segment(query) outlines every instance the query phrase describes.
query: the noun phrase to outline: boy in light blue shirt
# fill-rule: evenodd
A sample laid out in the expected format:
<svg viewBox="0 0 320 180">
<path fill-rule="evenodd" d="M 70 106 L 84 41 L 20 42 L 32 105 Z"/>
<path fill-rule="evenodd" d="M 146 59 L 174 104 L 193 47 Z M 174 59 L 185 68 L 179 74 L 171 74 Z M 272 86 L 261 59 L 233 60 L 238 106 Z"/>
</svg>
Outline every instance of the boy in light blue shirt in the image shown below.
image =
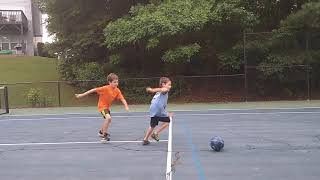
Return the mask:
<svg viewBox="0 0 320 180">
<path fill-rule="evenodd" d="M 150 136 L 157 141 L 159 141 L 159 133 L 167 127 L 169 126 L 170 120 L 169 116 L 172 116 L 172 114 L 167 112 L 166 107 L 167 107 L 168 95 L 169 90 L 170 92 L 171 86 L 171 81 L 169 78 L 165 77 L 161 77 L 160 80 L 159 84 L 159 88 L 149 88 L 151 87 L 146 88 L 146 91 L 150 93 L 156 93 L 153 98 L 151 102 L 150 109 L 150 115 L 151 119 L 150 122 L 150 126 L 143 141 L 143 145 L 147 145 L 151 142 L 148 140 Z M 159 128 L 154 132 L 153 132 L 155 127 L 160 123 L 158 121 L 163 122 Z"/>
</svg>

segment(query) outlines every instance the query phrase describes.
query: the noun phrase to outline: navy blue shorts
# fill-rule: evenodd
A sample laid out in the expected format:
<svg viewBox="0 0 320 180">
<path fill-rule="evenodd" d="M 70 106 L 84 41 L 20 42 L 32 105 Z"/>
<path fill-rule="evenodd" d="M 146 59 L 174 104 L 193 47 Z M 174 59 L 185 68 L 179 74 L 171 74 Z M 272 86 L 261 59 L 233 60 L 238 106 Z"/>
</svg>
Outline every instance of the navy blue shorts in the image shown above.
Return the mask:
<svg viewBox="0 0 320 180">
<path fill-rule="evenodd" d="M 159 123 L 160 122 L 165 122 L 170 123 L 170 118 L 168 117 L 160 117 L 154 116 L 156 117 L 151 117 L 150 124 L 150 125 L 152 128 L 156 127 Z"/>
</svg>

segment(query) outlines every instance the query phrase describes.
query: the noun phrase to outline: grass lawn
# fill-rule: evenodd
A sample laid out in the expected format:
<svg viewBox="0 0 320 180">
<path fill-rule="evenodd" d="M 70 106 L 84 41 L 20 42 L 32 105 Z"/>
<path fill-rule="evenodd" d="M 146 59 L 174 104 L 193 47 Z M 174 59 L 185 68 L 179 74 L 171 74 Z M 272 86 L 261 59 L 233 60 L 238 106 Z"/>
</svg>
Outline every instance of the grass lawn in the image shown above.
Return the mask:
<svg viewBox="0 0 320 180">
<path fill-rule="evenodd" d="M 40 57 L 18 56 L 0 56 L 0 84 L 4 84 L 8 87 L 10 108 L 25 107 L 29 107 L 30 105 L 27 100 L 27 95 L 31 88 L 36 88 L 40 89 L 44 97 L 46 97 L 47 101 L 51 101 L 50 106 L 58 106 L 59 102 L 58 83 L 54 82 L 42 82 L 45 81 L 56 81 L 61 80 L 58 69 L 58 59 L 53 59 Z M 79 100 L 74 98 L 74 93 L 79 92 L 73 87 L 66 83 L 60 83 L 60 101 L 62 106 L 87 106 L 96 104 L 96 97 L 87 98 Z"/>
<path fill-rule="evenodd" d="M 6 83 L 27 82 L 50 81 L 56 81 L 60 79 L 59 73 L 57 67 L 58 69 L 58 60 L 54 59 L 39 57 L 17 56 L 0 56 L 0 83 L 2 84 Z"/>
</svg>

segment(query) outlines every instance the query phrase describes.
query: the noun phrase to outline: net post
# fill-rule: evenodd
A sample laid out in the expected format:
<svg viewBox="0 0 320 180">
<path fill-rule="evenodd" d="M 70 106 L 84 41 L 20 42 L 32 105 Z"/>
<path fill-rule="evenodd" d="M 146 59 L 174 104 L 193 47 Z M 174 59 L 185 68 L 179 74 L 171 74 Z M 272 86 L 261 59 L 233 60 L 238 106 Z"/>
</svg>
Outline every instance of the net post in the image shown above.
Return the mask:
<svg viewBox="0 0 320 180">
<path fill-rule="evenodd" d="M 166 175 L 166 180 L 172 180 L 172 125 L 173 127 L 172 117 L 170 117 L 169 129 L 168 142 L 168 147 L 167 158 Z"/>
</svg>

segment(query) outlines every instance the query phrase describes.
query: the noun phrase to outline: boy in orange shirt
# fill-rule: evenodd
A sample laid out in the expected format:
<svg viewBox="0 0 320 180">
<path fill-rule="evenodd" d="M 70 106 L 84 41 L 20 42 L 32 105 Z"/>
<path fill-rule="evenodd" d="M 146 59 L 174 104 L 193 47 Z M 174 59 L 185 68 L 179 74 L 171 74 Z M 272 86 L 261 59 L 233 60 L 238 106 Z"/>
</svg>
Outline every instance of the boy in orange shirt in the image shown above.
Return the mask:
<svg viewBox="0 0 320 180">
<path fill-rule="evenodd" d="M 108 129 L 111 122 L 110 107 L 112 103 L 115 99 L 117 99 L 121 101 L 125 107 L 125 108 L 128 112 L 129 108 L 128 105 L 119 88 L 118 89 L 119 80 L 118 76 L 116 74 L 112 73 L 107 76 L 107 80 L 109 84 L 101 87 L 95 88 L 81 94 L 75 94 L 76 98 L 81 98 L 88 95 L 92 93 L 96 93 L 99 95 L 98 108 L 105 120 L 100 131 L 99 130 L 99 134 L 103 141 L 110 141 L 110 134 L 108 133 Z"/>
</svg>

